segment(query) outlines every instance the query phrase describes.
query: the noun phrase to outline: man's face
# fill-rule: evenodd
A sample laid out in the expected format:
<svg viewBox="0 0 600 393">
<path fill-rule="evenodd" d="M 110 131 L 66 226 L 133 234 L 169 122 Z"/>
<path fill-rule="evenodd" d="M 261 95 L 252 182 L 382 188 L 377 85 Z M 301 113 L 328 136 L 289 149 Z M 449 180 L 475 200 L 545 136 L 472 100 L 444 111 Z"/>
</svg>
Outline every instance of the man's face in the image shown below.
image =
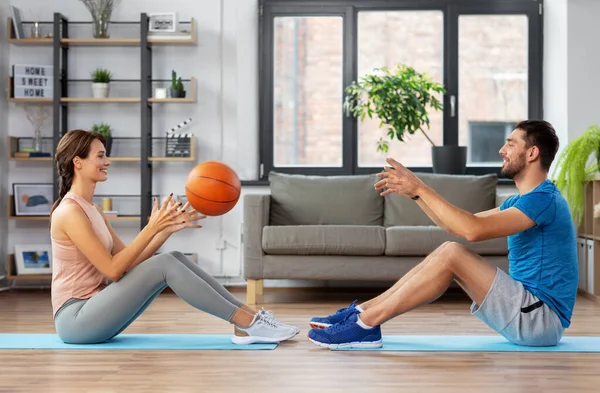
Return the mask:
<svg viewBox="0 0 600 393">
<path fill-rule="evenodd" d="M 514 130 L 509 136 L 504 146 L 500 149 L 499 153 L 503 159 L 503 163 L 501 169 L 501 174 L 506 177 L 512 179 L 525 169 L 526 165 L 526 157 L 527 149 L 525 139 L 525 132 L 520 130 Z"/>
</svg>

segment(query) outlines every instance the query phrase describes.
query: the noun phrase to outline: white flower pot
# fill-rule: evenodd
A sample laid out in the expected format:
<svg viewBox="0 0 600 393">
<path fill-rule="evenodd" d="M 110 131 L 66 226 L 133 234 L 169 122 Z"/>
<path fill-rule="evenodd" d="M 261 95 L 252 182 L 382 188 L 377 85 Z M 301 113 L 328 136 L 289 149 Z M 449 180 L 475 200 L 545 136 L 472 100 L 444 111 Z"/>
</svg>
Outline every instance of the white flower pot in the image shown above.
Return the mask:
<svg viewBox="0 0 600 393">
<path fill-rule="evenodd" d="M 110 88 L 108 83 L 92 83 L 92 88 L 93 98 L 107 98 L 109 93 Z"/>
</svg>

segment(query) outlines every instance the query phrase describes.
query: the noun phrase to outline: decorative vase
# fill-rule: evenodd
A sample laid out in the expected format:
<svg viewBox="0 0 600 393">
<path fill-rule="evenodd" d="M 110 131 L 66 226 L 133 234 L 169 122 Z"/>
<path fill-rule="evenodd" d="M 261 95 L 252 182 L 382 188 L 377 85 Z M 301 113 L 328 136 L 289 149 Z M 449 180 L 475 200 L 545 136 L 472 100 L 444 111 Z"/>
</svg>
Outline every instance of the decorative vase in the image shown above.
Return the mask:
<svg viewBox="0 0 600 393">
<path fill-rule="evenodd" d="M 433 173 L 448 174 L 461 175 L 466 173 L 467 147 L 463 146 L 445 145 L 447 146 L 432 146 L 432 155 Z"/>
<path fill-rule="evenodd" d="M 35 152 L 41 152 L 42 150 L 42 145 L 41 128 L 37 127 L 35 130 L 34 135 L 34 148 Z"/>
<path fill-rule="evenodd" d="M 97 16 L 93 16 L 93 38 L 104 39 L 110 38 L 108 31 L 109 26 L 110 22 L 110 15 L 101 15 Z"/>
<path fill-rule="evenodd" d="M 92 83 L 92 90 L 93 98 L 107 98 L 109 93 L 110 87 L 108 83 Z"/>
</svg>

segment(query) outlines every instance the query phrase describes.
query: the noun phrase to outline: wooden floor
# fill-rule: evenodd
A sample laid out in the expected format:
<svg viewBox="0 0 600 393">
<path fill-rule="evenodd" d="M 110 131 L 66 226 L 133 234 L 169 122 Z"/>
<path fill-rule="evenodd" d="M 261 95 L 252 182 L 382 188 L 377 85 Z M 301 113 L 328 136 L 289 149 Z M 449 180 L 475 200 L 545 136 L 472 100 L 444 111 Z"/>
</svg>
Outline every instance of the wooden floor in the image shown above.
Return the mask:
<svg viewBox="0 0 600 393">
<path fill-rule="evenodd" d="M 313 315 L 325 315 L 349 303 L 356 297 L 365 301 L 370 295 L 294 292 L 269 293 L 265 296 L 266 308 L 272 310 L 280 320 L 301 327 L 301 333 L 293 340 L 271 351 L 36 351 L 29 350 L 15 351 L 0 350 L 0 392 L 311 392 L 401 392 L 556 392 L 600 392 L 600 354 L 570 353 L 460 353 L 336 352 L 320 348 L 307 341 L 308 321 Z M 492 334 L 489 329 L 468 313 L 469 301 L 462 295 L 450 295 L 442 298 L 435 303 L 401 316 L 383 326 L 383 334 Z M 194 309 L 171 293 L 161 295 L 125 333 L 232 333 L 229 324 Z M 48 291 L 0 292 L 0 333 L 17 332 L 54 333 Z M 571 327 L 566 335 L 600 335 L 600 305 L 580 296 Z M 244 292 L 235 294 L 243 300 Z"/>
</svg>

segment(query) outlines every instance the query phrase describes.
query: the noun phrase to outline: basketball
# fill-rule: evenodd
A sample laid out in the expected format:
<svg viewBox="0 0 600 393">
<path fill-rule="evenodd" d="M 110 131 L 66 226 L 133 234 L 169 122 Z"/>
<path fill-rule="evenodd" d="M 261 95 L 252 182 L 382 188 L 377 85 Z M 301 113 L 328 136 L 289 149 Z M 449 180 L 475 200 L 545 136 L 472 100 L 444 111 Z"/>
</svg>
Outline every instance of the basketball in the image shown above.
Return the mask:
<svg viewBox="0 0 600 393">
<path fill-rule="evenodd" d="M 192 207 L 198 212 L 207 216 L 220 216 L 230 211 L 236 204 L 240 198 L 241 185 L 240 181 L 236 173 L 230 167 L 223 163 L 216 161 L 207 161 L 198 165 L 191 170 L 187 178 L 185 187 L 187 199 Z"/>
</svg>

